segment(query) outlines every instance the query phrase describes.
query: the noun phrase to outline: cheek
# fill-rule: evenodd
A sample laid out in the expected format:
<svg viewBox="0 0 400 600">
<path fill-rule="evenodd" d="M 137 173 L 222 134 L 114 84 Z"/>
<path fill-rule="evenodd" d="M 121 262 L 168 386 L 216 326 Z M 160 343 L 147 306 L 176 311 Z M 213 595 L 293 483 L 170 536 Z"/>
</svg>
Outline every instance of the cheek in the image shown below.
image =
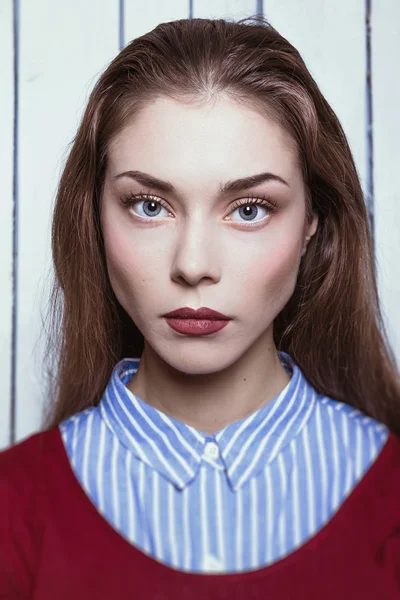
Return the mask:
<svg viewBox="0 0 400 600">
<path fill-rule="evenodd" d="M 299 250 L 297 244 L 290 243 L 286 245 L 282 244 L 271 253 L 268 260 L 266 260 L 266 270 L 270 279 L 279 283 L 279 279 L 283 281 L 296 277 L 299 265 Z"/>
<path fill-rule="evenodd" d="M 161 250 L 158 256 L 154 249 L 160 246 L 159 239 L 149 240 L 148 236 L 142 240 L 138 234 L 133 234 L 131 229 L 110 220 L 103 229 L 103 235 L 105 247 L 108 274 L 112 288 L 119 302 L 142 332 L 150 315 L 158 311 L 160 300 L 160 284 L 165 276 L 166 269 L 165 260 L 165 252 Z"/>
<path fill-rule="evenodd" d="M 103 236 L 108 274 L 110 279 L 111 285 L 118 300 L 125 309 L 128 309 L 127 303 L 132 307 L 132 299 L 139 291 L 150 271 L 146 258 L 142 257 L 138 249 L 138 245 L 133 244 L 132 235 L 127 235 L 122 228 L 113 227 L 112 224 L 108 224 L 103 230 Z"/>
<path fill-rule="evenodd" d="M 288 242 L 281 242 L 271 247 L 266 247 L 263 252 L 259 252 L 257 256 L 253 256 L 253 269 L 246 271 L 252 275 L 247 277 L 247 281 L 243 281 L 243 287 L 246 291 L 246 296 L 255 301 L 262 299 L 265 307 L 265 302 L 271 306 L 276 307 L 280 310 L 289 299 L 295 288 L 300 261 L 300 256 L 299 243 L 290 239 Z"/>
</svg>

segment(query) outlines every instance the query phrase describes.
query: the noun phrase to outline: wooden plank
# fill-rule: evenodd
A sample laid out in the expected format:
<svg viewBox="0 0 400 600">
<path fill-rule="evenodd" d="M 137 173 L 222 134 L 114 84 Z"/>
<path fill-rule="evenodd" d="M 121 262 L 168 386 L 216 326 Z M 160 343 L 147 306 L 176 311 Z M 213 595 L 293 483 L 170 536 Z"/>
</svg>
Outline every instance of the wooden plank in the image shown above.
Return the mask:
<svg viewBox="0 0 400 600">
<path fill-rule="evenodd" d="M 400 162 L 400 121 L 399 117 L 400 97 L 399 63 L 400 45 L 400 3 L 396 0 L 388 0 L 384 2 L 374 2 L 371 17 L 372 79 L 373 115 L 373 141 L 375 225 L 376 258 L 378 271 L 378 286 L 388 334 L 399 366 L 400 362 L 400 262 L 398 258 L 400 250 L 399 228 L 400 224 L 400 193 L 397 178 Z"/>
<path fill-rule="evenodd" d="M 116 0 L 104 0 L 99 4 L 96 0 L 59 2 L 56 8 L 51 0 L 21 3 L 20 26 L 21 30 L 20 67 L 19 148 L 19 239 L 17 413 L 17 438 L 22 439 L 40 427 L 44 397 L 42 321 L 45 317 L 52 271 L 50 244 L 52 210 L 58 181 L 62 166 L 85 106 L 87 97 L 100 73 L 118 52 L 119 8 Z"/>
<path fill-rule="evenodd" d="M 366 72 L 365 29 L 364 1 L 354 0 L 339 3 L 328 0 L 284 0 L 264 0 L 264 15 L 277 30 L 297 48 L 318 85 L 340 120 L 349 141 L 365 192 L 367 180 L 366 112 L 365 80 Z"/>
<path fill-rule="evenodd" d="M 13 9 L 12 0 L 3 0 L 0 4 L 0 69 L 2 84 L 2 90 L 0 96 L 0 231 L 0 279 L 1 283 L 0 304 L 0 449 L 9 445 L 11 441 L 10 434 L 11 369 L 12 329 L 12 306 L 13 302 L 12 285 L 13 245 L 13 153 L 14 109 L 13 27 Z"/>
<path fill-rule="evenodd" d="M 154 29 L 159 23 L 188 18 L 189 14 L 188 7 L 189 5 L 188 0 L 174 0 L 174 2 L 160 2 L 156 0 L 149 0 L 145 2 L 137 0 L 130 0 L 125 4 L 124 27 L 125 36 L 124 38 L 125 44 L 134 39 Z"/>
<path fill-rule="evenodd" d="M 218 18 L 234 20 L 237 21 L 244 18 L 256 15 L 257 11 L 257 0 L 193 0 L 193 18 Z"/>
</svg>

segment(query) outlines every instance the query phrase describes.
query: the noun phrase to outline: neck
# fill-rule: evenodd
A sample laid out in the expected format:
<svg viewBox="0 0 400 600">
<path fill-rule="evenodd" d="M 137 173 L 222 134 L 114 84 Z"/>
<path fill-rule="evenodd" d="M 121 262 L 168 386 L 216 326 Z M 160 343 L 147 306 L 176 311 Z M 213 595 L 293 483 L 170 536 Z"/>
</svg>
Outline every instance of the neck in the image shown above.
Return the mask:
<svg viewBox="0 0 400 600">
<path fill-rule="evenodd" d="M 213 434 L 229 424 L 246 417 L 267 404 L 288 385 L 290 377 L 282 366 L 273 341 L 269 343 L 261 339 L 254 345 L 239 360 L 221 371 L 209 374 L 193 375 L 183 373 L 170 366 L 146 344 L 141 357 L 137 373 L 127 386 L 130 391 L 155 408 L 170 416 L 207 434 Z"/>
</svg>

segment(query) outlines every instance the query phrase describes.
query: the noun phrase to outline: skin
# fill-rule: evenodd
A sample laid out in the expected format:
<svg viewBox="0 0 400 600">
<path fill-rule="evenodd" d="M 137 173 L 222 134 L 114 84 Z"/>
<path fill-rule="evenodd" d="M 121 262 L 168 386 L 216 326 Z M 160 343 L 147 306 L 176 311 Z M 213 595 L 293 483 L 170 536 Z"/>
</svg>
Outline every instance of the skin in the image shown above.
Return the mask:
<svg viewBox="0 0 400 600">
<path fill-rule="evenodd" d="M 167 98 L 159 98 L 145 107 L 111 142 L 101 205 L 101 224 L 105 245 L 108 274 L 117 298 L 144 336 L 145 344 L 138 371 L 127 387 L 135 394 L 157 409 L 210 435 L 261 408 L 283 390 L 291 379 L 280 363 L 273 340 L 273 322 L 293 294 L 301 258 L 306 248 L 306 236 L 314 235 L 318 224 L 317 215 L 307 224 L 305 214 L 305 190 L 294 142 L 280 126 L 252 109 L 222 96 L 211 105 L 186 104 Z M 223 330 L 208 336 L 184 336 L 171 329 L 162 315 L 183 306 L 211 308 L 233 318 Z M 283 178 L 288 185 L 275 181 L 264 182 L 252 188 L 221 195 L 218 188 L 227 181 L 268 171 Z M 146 187 L 127 176 L 114 177 L 129 170 L 139 170 L 172 183 L 176 193 Z M 279 205 L 275 214 L 262 206 L 253 206 L 249 221 L 243 207 L 232 209 L 236 199 L 259 198 L 259 193 L 269 196 Z M 121 201 L 125 195 L 148 193 L 166 202 L 168 208 L 158 207 L 153 215 L 149 210 L 151 198 L 126 208 Z"/>
</svg>

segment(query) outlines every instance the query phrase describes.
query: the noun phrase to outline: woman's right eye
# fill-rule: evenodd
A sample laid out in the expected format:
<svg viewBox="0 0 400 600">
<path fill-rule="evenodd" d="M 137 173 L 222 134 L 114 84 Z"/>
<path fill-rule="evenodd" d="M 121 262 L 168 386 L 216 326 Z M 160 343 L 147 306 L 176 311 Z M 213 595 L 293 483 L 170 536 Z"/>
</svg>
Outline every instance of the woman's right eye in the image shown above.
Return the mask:
<svg viewBox="0 0 400 600">
<path fill-rule="evenodd" d="M 139 215 L 134 211 L 134 215 L 140 219 L 147 220 L 152 220 L 152 217 L 160 215 L 160 209 L 164 209 L 168 216 L 169 212 L 168 208 L 162 201 L 151 198 L 141 196 L 130 196 L 125 198 L 122 202 L 127 208 L 137 207 L 142 204 L 142 209 L 139 209 Z"/>
</svg>

